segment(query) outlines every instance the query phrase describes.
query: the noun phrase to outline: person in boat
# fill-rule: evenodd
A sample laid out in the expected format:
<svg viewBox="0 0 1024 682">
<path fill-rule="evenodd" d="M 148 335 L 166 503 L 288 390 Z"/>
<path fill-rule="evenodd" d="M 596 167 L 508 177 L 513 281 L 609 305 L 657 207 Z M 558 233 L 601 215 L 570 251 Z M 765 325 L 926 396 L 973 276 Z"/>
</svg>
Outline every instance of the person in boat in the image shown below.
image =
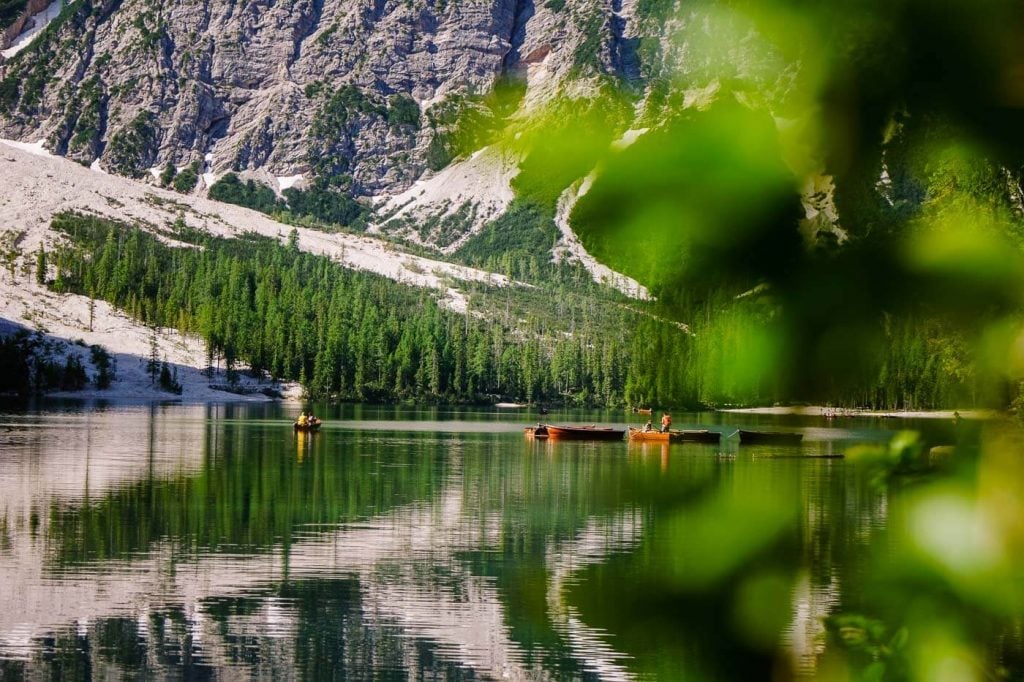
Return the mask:
<svg viewBox="0 0 1024 682">
<path fill-rule="evenodd" d="M 648 420 L 644 426 L 643 429 L 644 432 L 650 432 L 654 429 L 653 428 L 652 420 Z"/>
<path fill-rule="evenodd" d="M 671 416 L 667 412 L 662 415 L 661 421 L 661 432 L 666 433 L 670 430 L 671 422 Z"/>
<path fill-rule="evenodd" d="M 311 411 L 308 416 L 308 424 L 310 427 L 319 426 L 320 421 Z"/>
<path fill-rule="evenodd" d="M 305 427 L 309 425 L 309 419 L 304 410 L 297 419 L 296 424 L 301 427 Z"/>
</svg>

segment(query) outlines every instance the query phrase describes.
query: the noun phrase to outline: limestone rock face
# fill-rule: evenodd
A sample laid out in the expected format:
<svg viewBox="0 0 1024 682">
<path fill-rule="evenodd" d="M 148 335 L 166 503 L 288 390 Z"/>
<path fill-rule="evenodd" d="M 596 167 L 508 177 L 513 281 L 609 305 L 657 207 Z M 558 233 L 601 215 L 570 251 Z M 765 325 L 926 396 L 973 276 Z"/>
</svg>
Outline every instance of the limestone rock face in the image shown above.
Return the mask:
<svg viewBox="0 0 1024 682">
<path fill-rule="evenodd" d="M 75 0 L 30 46 L 0 65 L 0 137 L 32 142 L 45 139 L 48 149 L 88 165 L 97 160 L 106 171 L 146 178 L 148 169 L 199 163 L 205 172 L 258 171 L 265 177 L 303 175 L 360 196 L 400 193 L 428 170 L 445 164 L 439 140 L 500 83 L 515 82 L 523 93 L 518 106 L 528 108 L 557 94 L 585 92 L 603 79 L 635 84 L 639 78 L 633 0 L 181 0 Z"/>
</svg>

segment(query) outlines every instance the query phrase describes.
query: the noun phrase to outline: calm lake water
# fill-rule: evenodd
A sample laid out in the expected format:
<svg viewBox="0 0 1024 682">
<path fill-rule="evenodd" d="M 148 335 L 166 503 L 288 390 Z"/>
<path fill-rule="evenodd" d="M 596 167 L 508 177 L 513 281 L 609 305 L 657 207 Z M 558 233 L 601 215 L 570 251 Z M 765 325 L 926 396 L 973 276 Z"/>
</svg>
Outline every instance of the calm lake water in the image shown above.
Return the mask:
<svg viewBox="0 0 1024 682">
<path fill-rule="evenodd" d="M 526 410 L 419 410 L 354 406 L 321 410 L 328 422 L 318 435 L 296 436 L 289 423 L 298 410 L 280 406 L 89 405 L 0 412 L 0 677 L 320 677 L 360 679 L 752 679 L 812 674 L 823 646 L 821 617 L 857 602 L 858 556 L 887 526 L 887 501 L 843 460 L 805 457 L 841 454 L 853 444 L 886 440 L 907 422 L 676 413 L 674 427 L 702 425 L 732 435 L 739 426 L 803 430 L 805 441 L 800 447 L 740 446 L 735 435 L 718 445 L 543 442 L 525 440 L 521 429 L 539 418 Z M 552 423 L 637 423 L 626 413 L 563 413 L 543 418 Z M 941 440 L 945 424 L 924 425 Z M 765 641 L 781 624 L 784 641 Z"/>
</svg>

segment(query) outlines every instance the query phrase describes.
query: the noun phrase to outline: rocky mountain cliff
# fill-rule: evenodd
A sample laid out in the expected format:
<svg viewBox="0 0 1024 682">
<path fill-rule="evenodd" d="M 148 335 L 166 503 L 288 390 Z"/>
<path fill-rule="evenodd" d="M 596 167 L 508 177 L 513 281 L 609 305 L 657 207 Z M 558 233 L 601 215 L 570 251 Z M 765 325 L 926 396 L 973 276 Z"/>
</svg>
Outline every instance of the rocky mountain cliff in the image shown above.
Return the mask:
<svg viewBox="0 0 1024 682">
<path fill-rule="evenodd" d="M 76 0 L 27 48 L 0 65 L 0 137 L 34 142 L 42 138 L 50 151 L 120 174 L 141 177 L 150 169 L 197 164 L 207 172 L 262 171 L 277 177 L 299 176 L 362 196 L 399 193 L 427 170 L 442 168 L 459 152 L 454 138 L 465 120 L 521 112 L 560 93 L 582 98 L 596 92 L 602 82 L 613 82 L 643 90 L 637 53 L 643 0 L 400 0 L 205 0 L 184 3 L 165 0 Z M 512 94 L 502 113 L 489 100 L 496 90 Z"/>
</svg>

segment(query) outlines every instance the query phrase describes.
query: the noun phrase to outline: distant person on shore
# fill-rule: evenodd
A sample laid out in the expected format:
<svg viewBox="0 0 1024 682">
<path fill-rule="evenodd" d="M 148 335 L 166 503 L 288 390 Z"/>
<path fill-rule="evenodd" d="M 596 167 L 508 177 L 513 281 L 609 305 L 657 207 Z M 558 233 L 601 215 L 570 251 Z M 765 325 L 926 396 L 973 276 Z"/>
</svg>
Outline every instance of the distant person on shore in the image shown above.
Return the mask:
<svg viewBox="0 0 1024 682">
<path fill-rule="evenodd" d="M 666 433 L 670 430 L 671 422 L 671 416 L 667 412 L 662 415 L 661 421 L 661 432 Z"/>
</svg>

